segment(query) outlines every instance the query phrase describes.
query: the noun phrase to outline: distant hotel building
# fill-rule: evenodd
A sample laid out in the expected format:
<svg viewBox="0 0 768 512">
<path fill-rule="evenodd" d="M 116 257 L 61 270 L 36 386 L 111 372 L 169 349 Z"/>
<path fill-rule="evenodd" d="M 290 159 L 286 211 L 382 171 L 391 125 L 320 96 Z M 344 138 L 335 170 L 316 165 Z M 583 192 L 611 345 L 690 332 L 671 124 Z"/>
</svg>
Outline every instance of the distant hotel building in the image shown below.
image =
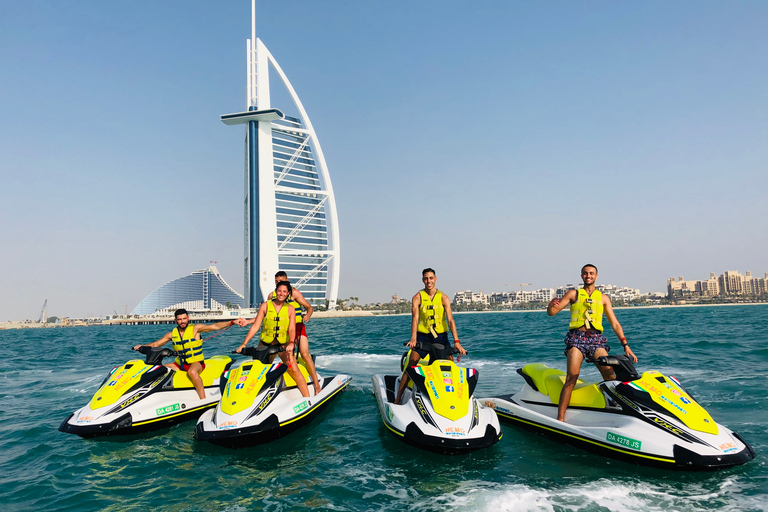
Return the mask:
<svg viewBox="0 0 768 512">
<path fill-rule="evenodd" d="M 670 299 L 694 296 L 711 297 L 723 295 L 758 295 L 768 293 L 768 273 L 762 278 L 753 277 L 749 271 L 742 275 L 736 271 L 726 271 L 718 277 L 712 272 L 708 280 L 693 280 L 685 281 L 682 276 L 676 278 L 669 278 L 667 282 L 667 292 Z"/>
<path fill-rule="evenodd" d="M 285 271 L 293 285 L 300 289 L 306 299 L 314 304 L 328 301 L 330 309 L 335 309 L 338 292 L 340 262 L 339 231 L 335 199 L 327 166 L 316 133 L 299 98 L 284 72 L 261 40 L 255 37 L 255 12 L 252 12 L 251 38 L 247 45 L 247 88 L 246 111 L 220 116 L 226 125 L 245 125 L 245 228 L 244 285 L 246 306 L 253 307 L 263 302 L 274 287 L 274 274 L 279 270 Z M 291 98 L 284 107 L 296 112 L 292 118 L 272 106 L 270 94 L 270 72 L 278 78 L 273 84 L 282 83 L 282 97 Z"/>
<path fill-rule="evenodd" d="M 457 305 L 467 304 L 471 303 L 488 304 L 490 299 L 482 291 L 476 292 L 472 292 L 470 289 L 465 291 L 457 292 L 454 296 L 453 303 Z"/>
<path fill-rule="evenodd" d="M 548 288 L 530 291 L 527 290 L 523 291 L 499 292 L 492 293 L 490 297 L 490 302 L 495 304 L 508 305 L 516 305 L 521 303 L 538 302 L 549 302 L 554 296 L 554 289 Z"/>
<path fill-rule="evenodd" d="M 194 311 L 224 310 L 227 305 L 243 307 L 244 303 L 244 297 L 231 288 L 223 279 L 215 266 L 211 266 L 206 269 L 194 271 L 189 275 L 171 281 L 152 292 L 139 303 L 132 311 L 131 315 L 146 315 L 165 310 L 173 310 L 183 308 Z"/>
<path fill-rule="evenodd" d="M 581 287 L 571 284 L 554 288 L 546 288 L 530 291 L 495 292 L 487 295 L 482 292 L 473 292 L 469 290 L 457 292 L 454 297 L 453 303 L 459 305 L 475 303 L 488 305 L 493 304 L 505 307 L 510 307 L 525 303 L 547 303 L 554 298 L 562 298 L 568 290 Z M 610 297 L 616 303 L 625 303 L 639 299 L 641 295 L 640 290 L 626 287 L 619 287 L 612 285 L 597 285 L 596 288 Z"/>
<path fill-rule="evenodd" d="M 627 287 L 623 287 L 607 284 L 598 284 L 594 287 L 602 293 L 609 296 L 614 304 L 621 302 L 625 303 L 639 299 L 642 295 L 639 289 L 635 289 Z M 575 285 L 569 284 L 565 286 L 557 288 L 556 293 L 556 298 L 562 298 L 568 290 L 581 288 L 583 285 Z"/>
<path fill-rule="evenodd" d="M 279 270 L 285 271 L 293 285 L 299 288 L 308 301 L 318 304 L 328 301 L 328 309 L 335 309 L 338 292 L 340 260 L 339 231 L 335 200 L 328 171 L 321 147 L 305 109 L 287 77 L 261 40 L 255 38 L 255 12 L 252 11 L 252 36 L 247 45 L 247 88 L 246 111 L 220 116 L 225 125 L 245 125 L 245 206 L 244 297 L 224 282 L 215 267 L 199 271 L 166 284 L 149 295 L 133 310 L 132 314 L 150 314 L 163 309 L 177 307 L 198 310 L 218 309 L 227 302 L 245 307 L 256 307 L 265 300 L 274 287 L 274 275 Z M 270 71 L 275 72 L 296 112 L 292 118 L 270 104 Z"/>
</svg>

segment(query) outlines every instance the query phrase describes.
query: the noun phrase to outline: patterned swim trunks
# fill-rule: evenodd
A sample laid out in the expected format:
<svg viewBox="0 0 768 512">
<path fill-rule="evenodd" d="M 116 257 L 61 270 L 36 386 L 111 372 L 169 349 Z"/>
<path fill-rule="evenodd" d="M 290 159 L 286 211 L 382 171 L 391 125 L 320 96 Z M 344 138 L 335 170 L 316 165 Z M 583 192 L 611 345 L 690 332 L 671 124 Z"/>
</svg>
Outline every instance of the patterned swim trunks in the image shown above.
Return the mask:
<svg viewBox="0 0 768 512">
<path fill-rule="evenodd" d="M 601 332 L 573 330 L 570 330 L 566 336 L 564 341 L 566 345 L 565 355 L 573 346 L 580 350 L 585 358 L 589 359 L 593 358 L 596 350 L 602 348 L 607 352 L 611 349 L 607 344 L 607 340 Z"/>
</svg>

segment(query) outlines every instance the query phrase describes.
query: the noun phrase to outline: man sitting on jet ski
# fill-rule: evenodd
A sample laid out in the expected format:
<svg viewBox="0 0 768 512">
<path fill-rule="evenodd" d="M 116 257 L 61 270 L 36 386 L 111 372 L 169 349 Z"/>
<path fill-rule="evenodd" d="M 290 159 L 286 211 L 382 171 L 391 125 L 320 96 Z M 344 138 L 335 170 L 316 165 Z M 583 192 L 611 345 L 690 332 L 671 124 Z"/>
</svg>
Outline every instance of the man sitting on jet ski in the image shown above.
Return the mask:
<svg viewBox="0 0 768 512">
<path fill-rule="evenodd" d="M 616 318 L 612 308 L 610 297 L 595 289 L 595 282 L 598 276 L 596 265 L 588 264 L 581 267 L 582 289 L 570 289 L 561 300 L 557 298 L 551 300 L 547 308 L 547 314 L 552 317 L 570 304 L 571 319 L 565 340 L 566 348 L 564 352 L 567 357 L 567 375 L 559 398 L 557 419 L 564 422 L 566 410 L 570 401 L 572 391 L 579 377 L 581 364 L 584 358 L 593 359 L 608 355 L 607 341 L 603 333 L 602 316 L 604 311 L 611 326 L 624 348 L 625 354 L 635 362 L 639 361 L 627 343 L 621 326 Z M 615 379 L 612 367 L 595 364 L 605 380 Z"/>
<path fill-rule="evenodd" d="M 201 334 L 230 327 L 235 323 L 241 326 L 244 319 L 240 318 L 236 321 L 225 321 L 212 324 L 190 324 L 188 312 L 184 309 L 177 309 L 174 314 L 177 327 L 155 342 L 145 345 L 137 345 L 132 348 L 137 351 L 141 346 L 160 347 L 169 341 L 173 341 L 173 350 L 180 354 L 176 359 L 174 363 L 166 364 L 169 368 L 186 371 L 196 390 L 200 399 L 205 399 L 205 392 L 203 383 L 199 374 L 204 368 L 203 364 L 204 359 Z"/>
<path fill-rule="evenodd" d="M 417 342 L 440 343 L 447 347 L 449 342 L 447 332 L 450 328 L 454 341 L 454 347 L 463 355 L 467 351 L 461 346 L 456 330 L 449 297 L 436 288 L 436 274 L 432 268 L 427 268 L 422 271 L 422 280 L 424 284 L 424 289 L 415 294 L 412 299 L 412 315 L 411 338 L 408 345 L 411 350 L 409 366 L 413 366 L 423 357 L 427 355 L 427 351 L 413 350 Z M 409 380 L 408 374 L 404 372 L 401 378 L 396 398 L 394 403 L 399 405 Z"/>
<path fill-rule="evenodd" d="M 291 285 L 285 281 L 281 281 L 277 285 L 273 298 L 261 304 L 258 313 L 243 342 L 235 351 L 240 354 L 264 323 L 259 339 L 261 345 L 285 345 L 285 350 L 279 353 L 280 357 L 288 366 L 288 373 L 293 377 L 302 396 L 308 397 L 309 393 L 307 383 L 298 367 L 294 354 L 295 326 L 295 308 L 286 302 L 291 293 Z M 249 320 L 244 320 L 243 325 L 247 324 Z"/>
</svg>

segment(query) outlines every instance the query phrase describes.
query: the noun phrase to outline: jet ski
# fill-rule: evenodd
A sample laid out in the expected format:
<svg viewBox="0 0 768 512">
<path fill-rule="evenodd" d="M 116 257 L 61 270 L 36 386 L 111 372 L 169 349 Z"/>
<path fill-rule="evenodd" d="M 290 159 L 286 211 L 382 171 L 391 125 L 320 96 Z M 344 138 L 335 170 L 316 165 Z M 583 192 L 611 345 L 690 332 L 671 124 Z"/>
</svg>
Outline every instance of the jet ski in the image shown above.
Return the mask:
<svg viewBox="0 0 768 512">
<path fill-rule="evenodd" d="M 320 377 L 321 393 L 314 395 L 314 384 L 301 357 L 297 358 L 299 370 L 307 381 L 310 397 L 303 397 L 291 375 L 287 373 L 288 366 L 278 358 L 270 363 L 271 357 L 285 350 L 282 346 L 263 346 L 257 347 L 248 347 L 241 352 L 252 358 L 227 372 L 221 382 L 221 399 L 217 407 L 206 412 L 199 418 L 194 435 L 195 439 L 229 447 L 242 447 L 265 443 L 286 435 L 313 420 L 353 379 L 348 375 L 337 375 L 331 378 Z"/>
<path fill-rule="evenodd" d="M 372 377 L 373 391 L 377 400 L 383 423 L 391 433 L 408 444 L 430 451 L 447 454 L 463 453 L 491 446 L 502 438 L 502 433 L 496 413 L 491 409 L 480 404 L 473 395 L 478 379 L 478 370 L 458 366 L 447 357 L 458 351 L 441 343 L 426 343 L 418 342 L 415 348 L 429 353 L 415 366 L 409 366 L 410 351 L 403 356 L 402 365 L 411 380 L 402 397 L 401 404 L 394 405 L 401 375 L 376 375 Z"/>
<path fill-rule="evenodd" d="M 113 368 L 104 380 L 89 403 L 69 416 L 59 427 L 59 431 L 86 437 L 132 434 L 160 429 L 198 417 L 204 410 L 215 406 L 220 397 L 219 380 L 223 372 L 231 366 L 232 360 L 229 356 L 217 355 L 205 360 L 205 367 L 200 373 L 205 389 L 206 398 L 201 400 L 186 372 L 172 369 L 162 365 L 163 358 L 178 355 L 168 348 L 141 346 L 138 351 L 147 356 L 144 362 L 138 359 L 128 361 L 122 366 Z"/>
<path fill-rule="evenodd" d="M 566 414 L 566 422 L 557 421 L 557 407 L 566 374 L 542 364 L 529 364 L 517 371 L 526 380 L 523 387 L 517 394 L 479 400 L 485 405 L 494 409 L 503 422 L 511 423 L 561 442 L 617 459 L 643 465 L 684 470 L 713 470 L 742 464 L 756 457 L 753 448 L 736 433 L 715 422 L 676 378 L 656 371 L 647 371 L 639 375 L 630 359 L 623 355 L 598 357 L 594 362 L 614 368 L 616 380 L 591 383 L 577 380 Z"/>
</svg>

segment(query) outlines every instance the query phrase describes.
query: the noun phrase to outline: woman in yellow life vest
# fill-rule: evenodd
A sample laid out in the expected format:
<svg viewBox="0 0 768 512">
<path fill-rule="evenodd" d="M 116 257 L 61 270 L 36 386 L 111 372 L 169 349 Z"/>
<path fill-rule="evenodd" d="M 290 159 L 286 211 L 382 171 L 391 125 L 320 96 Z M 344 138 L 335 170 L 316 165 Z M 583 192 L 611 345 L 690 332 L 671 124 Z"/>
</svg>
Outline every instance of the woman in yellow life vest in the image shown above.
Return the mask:
<svg viewBox="0 0 768 512">
<path fill-rule="evenodd" d="M 295 341 L 309 374 L 312 378 L 314 383 L 315 395 L 319 394 L 321 391 L 320 383 L 313 360 L 310 354 L 306 327 L 306 323 L 313 314 L 314 309 L 299 290 L 292 288 L 289 296 L 286 300 L 294 309 L 296 317 L 296 328 Z M 280 282 L 289 282 L 286 271 L 278 271 L 275 275 L 275 283 L 276 287 Z M 268 299 L 275 297 L 275 291 L 269 295 Z M 302 307 L 305 312 L 302 314 Z"/>
<path fill-rule="evenodd" d="M 567 357 L 567 374 L 560 396 L 558 407 L 558 421 L 565 421 L 565 414 L 574 387 L 578 380 L 581 364 L 584 359 L 595 359 L 601 356 L 607 356 L 610 349 L 603 333 L 603 315 L 604 313 L 625 351 L 625 355 L 637 363 L 637 359 L 626 340 L 621 326 L 615 316 L 609 296 L 603 294 L 595 288 L 595 283 L 598 276 L 596 267 L 590 263 L 582 267 L 581 274 L 583 286 L 580 290 L 571 289 L 560 299 L 552 299 L 547 308 L 547 314 L 552 317 L 570 304 L 571 320 L 569 324 L 569 331 L 565 338 L 566 347 L 564 352 Z M 615 378 L 612 367 L 596 365 L 605 380 L 611 380 Z"/>
<path fill-rule="evenodd" d="M 308 397 L 309 393 L 306 381 L 298 368 L 294 354 L 295 326 L 295 309 L 286 301 L 291 292 L 291 285 L 286 282 L 280 282 L 276 288 L 274 298 L 261 304 L 258 313 L 243 342 L 235 351 L 239 354 L 262 327 L 259 339 L 261 345 L 284 345 L 285 351 L 279 352 L 279 356 L 288 367 L 289 374 L 293 377 L 302 396 Z"/>
<path fill-rule="evenodd" d="M 158 347 L 169 341 L 173 341 L 173 350 L 180 354 L 174 363 L 164 365 L 175 369 L 186 371 L 196 390 L 200 399 L 205 399 L 205 391 L 202 379 L 199 375 L 204 369 L 203 341 L 200 334 L 231 327 L 235 322 L 242 326 L 245 320 L 240 318 L 236 321 L 226 321 L 213 324 L 190 324 L 190 319 L 188 313 L 185 309 L 178 309 L 174 314 L 177 327 L 158 340 L 145 346 Z M 143 345 L 136 345 L 134 351 Z"/>
<path fill-rule="evenodd" d="M 418 350 L 413 350 L 418 342 L 440 343 L 449 347 L 448 333 L 449 329 L 454 339 L 454 347 L 462 355 L 466 353 L 460 343 L 454 321 L 449 297 L 436 288 L 436 274 L 432 268 L 427 268 L 422 271 L 422 281 L 425 287 L 413 296 L 412 303 L 412 314 L 411 337 L 408 343 L 411 353 L 409 365 L 415 365 L 422 357 L 426 356 L 426 352 Z M 409 380 L 407 373 L 403 372 L 394 404 L 399 404 Z"/>
</svg>

